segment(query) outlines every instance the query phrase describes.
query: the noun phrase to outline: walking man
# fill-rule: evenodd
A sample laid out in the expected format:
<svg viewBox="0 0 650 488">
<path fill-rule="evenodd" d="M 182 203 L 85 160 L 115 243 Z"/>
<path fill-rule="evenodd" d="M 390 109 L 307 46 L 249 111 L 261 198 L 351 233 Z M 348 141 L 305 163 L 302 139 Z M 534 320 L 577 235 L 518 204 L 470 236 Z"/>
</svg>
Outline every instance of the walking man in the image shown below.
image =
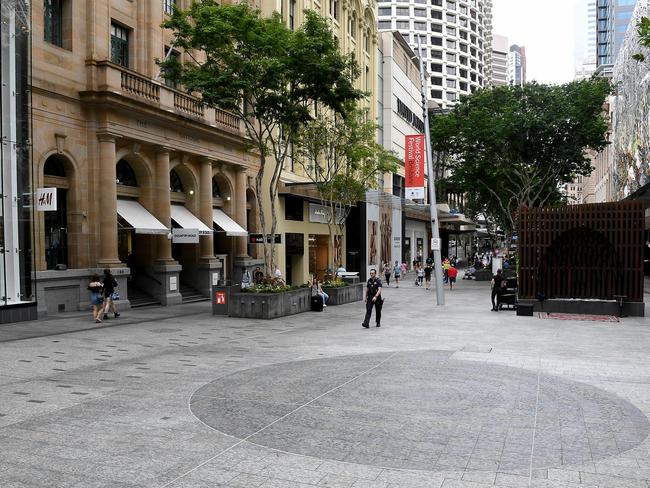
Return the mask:
<svg viewBox="0 0 650 488">
<path fill-rule="evenodd" d="M 383 300 L 381 296 L 382 284 L 380 279 L 376 277 L 376 269 L 371 269 L 370 274 L 364 294 L 364 300 L 366 304 L 366 312 L 364 320 L 362 324 L 363 328 L 369 328 L 369 323 L 371 318 L 373 305 L 375 309 L 375 313 L 376 327 L 380 327 L 381 316 L 381 312 L 383 304 Z"/>
<path fill-rule="evenodd" d="M 491 283 L 491 293 L 492 311 L 498 312 L 501 306 L 500 301 L 500 297 L 502 289 L 502 284 L 504 280 L 501 269 L 497 269 L 496 275 L 493 276 Z"/>
</svg>

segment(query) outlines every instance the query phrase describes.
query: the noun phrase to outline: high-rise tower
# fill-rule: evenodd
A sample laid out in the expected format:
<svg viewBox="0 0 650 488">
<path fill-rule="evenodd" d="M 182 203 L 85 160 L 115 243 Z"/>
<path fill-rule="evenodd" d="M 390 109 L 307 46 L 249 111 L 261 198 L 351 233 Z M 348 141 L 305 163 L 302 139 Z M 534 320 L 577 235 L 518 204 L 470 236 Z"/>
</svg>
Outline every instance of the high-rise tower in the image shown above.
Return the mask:
<svg viewBox="0 0 650 488">
<path fill-rule="evenodd" d="M 492 0 L 431 0 L 427 2 L 420 0 L 399 0 L 383 1 L 379 0 L 378 7 L 379 30 L 398 30 L 417 53 L 419 35 L 422 44 L 423 54 L 430 76 L 427 89 L 429 99 L 435 101 L 444 108 L 456 103 L 460 96 L 472 93 L 475 89 L 489 85 L 492 71 Z"/>
</svg>

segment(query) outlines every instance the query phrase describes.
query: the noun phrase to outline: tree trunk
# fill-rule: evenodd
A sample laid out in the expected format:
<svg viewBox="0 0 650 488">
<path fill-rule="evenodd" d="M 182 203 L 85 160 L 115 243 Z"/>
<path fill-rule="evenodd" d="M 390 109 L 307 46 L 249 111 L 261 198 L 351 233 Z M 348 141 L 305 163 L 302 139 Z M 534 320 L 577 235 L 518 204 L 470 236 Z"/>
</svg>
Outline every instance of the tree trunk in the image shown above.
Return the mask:
<svg viewBox="0 0 650 488">
<path fill-rule="evenodd" d="M 266 277 L 271 275 L 270 271 L 271 261 L 269 253 L 269 245 L 266 240 L 267 230 L 266 221 L 266 217 L 263 204 L 263 197 L 262 182 L 265 172 L 265 168 L 266 158 L 262 149 L 260 152 L 260 166 L 255 180 L 256 194 L 256 198 L 258 207 L 262 237 L 264 254 L 264 267 Z"/>
</svg>

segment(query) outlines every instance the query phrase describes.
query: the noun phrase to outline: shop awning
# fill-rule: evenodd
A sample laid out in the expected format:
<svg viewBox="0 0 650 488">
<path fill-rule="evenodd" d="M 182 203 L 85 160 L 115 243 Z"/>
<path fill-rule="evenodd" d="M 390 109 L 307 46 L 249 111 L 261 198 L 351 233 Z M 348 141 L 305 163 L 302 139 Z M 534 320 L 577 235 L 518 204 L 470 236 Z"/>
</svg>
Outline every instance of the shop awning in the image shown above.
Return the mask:
<svg viewBox="0 0 650 488">
<path fill-rule="evenodd" d="M 171 219 L 175 221 L 182 229 L 198 229 L 200 235 L 211 235 L 213 231 L 200 220 L 185 207 L 181 205 L 171 205 Z"/>
<path fill-rule="evenodd" d="M 213 222 L 224 231 L 225 231 L 227 236 L 247 236 L 248 232 L 239 225 L 220 209 L 214 208 L 213 211 Z"/>
<path fill-rule="evenodd" d="M 141 205 L 137 201 L 133 200 L 117 199 L 117 213 L 139 234 L 152 234 L 165 235 L 171 231 L 166 227 Z"/>
</svg>

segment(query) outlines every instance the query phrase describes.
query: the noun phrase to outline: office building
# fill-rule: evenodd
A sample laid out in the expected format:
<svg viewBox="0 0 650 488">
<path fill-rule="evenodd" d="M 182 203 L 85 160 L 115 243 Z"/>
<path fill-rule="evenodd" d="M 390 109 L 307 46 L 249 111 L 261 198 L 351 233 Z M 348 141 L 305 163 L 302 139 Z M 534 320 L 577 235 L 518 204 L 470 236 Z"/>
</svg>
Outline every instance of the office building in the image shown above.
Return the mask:
<svg viewBox="0 0 650 488">
<path fill-rule="evenodd" d="M 597 37 L 597 53 L 596 62 L 598 71 L 606 75 L 611 76 L 614 62 L 615 63 L 629 25 L 637 0 L 597 0 L 597 9 L 596 13 L 597 17 L 596 31 Z"/>
<path fill-rule="evenodd" d="M 428 99 L 434 101 L 444 108 L 455 104 L 461 96 L 469 94 L 478 88 L 489 85 L 492 68 L 491 58 L 492 34 L 492 0 L 433 0 L 426 2 L 420 0 L 378 1 L 378 19 L 379 30 L 398 30 L 417 53 L 419 37 L 430 76 L 427 88 Z"/>
<path fill-rule="evenodd" d="M 508 84 L 508 60 L 509 50 L 507 37 L 494 34 L 492 41 L 492 71 L 491 82 L 492 86 L 502 86 Z"/>
<path fill-rule="evenodd" d="M 525 47 L 519 46 L 515 44 L 511 46 L 508 55 L 508 60 L 507 67 L 508 65 L 507 81 L 510 86 L 515 85 L 520 86 L 526 83 L 526 56 Z"/>
</svg>

